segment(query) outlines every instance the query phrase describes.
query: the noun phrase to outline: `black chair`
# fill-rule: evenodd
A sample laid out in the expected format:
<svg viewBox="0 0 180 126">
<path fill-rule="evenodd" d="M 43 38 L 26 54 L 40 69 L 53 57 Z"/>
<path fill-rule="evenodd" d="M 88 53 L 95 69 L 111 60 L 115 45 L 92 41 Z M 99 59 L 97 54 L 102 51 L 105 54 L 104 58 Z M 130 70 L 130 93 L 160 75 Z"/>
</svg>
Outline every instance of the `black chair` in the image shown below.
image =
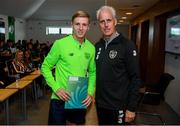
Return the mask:
<svg viewBox="0 0 180 126">
<path fill-rule="evenodd" d="M 166 89 L 170 82 L 171 81 L 174 79 L 175 79 L 171 74 L 167 73 L 163 73 L 160 77 L 160 78 L 157 84 L 147 85 L 146 85 L 140 90 L 141 98 L 139 102 L 139 108 L 141 108 L 142 104 L 157 105 L 159 105 L 161 100 L 164 100 L 164 94 Z M 165 123 L 161 117 L 161 115 L 157 113 L 153 113 L 145 112 L 138 111 L 137 113 L 139 114 L 143 114 L 152 116 L 156 116 L 161 120 L 162 124 L 166 124 Z"/>
<path fill-rule="evenodd" d="M 4 69 L 5 67 L 5 63 L 1 62 L 0 63 L 0 89 L 3 88 L 5 88 L 6 84 L 5 86 L 6 82 L 7 79 L 6 78 L 6 73 Z"/>
<path fill-rule="evenodd" d="M 13 59 L 9 59 L 11 60 L 8 60 L 5 62 L 7 70 L 9 81 L 9 83 L 11 83 L 15 81 L 16 81 L 17 78 L 19 78 L 19 74 L 15 73 L 15 71 L 12 63 Z"/>
</svg>

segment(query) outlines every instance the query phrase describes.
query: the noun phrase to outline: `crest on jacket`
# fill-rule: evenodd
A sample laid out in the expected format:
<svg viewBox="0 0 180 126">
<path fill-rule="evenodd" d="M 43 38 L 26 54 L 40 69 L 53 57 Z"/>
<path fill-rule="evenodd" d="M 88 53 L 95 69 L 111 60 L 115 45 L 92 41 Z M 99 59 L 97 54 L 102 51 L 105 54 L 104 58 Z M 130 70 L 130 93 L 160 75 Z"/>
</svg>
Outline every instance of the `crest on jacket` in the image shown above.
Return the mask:
<svg viewBox="0 0 180 126">
<path fill-rule="evenodd" d="M 109 53 L 109 55 L 110 59 L 114 59 L 117 55 L 117 51 L 115 50 L 111 50 Z"/>
</svg>

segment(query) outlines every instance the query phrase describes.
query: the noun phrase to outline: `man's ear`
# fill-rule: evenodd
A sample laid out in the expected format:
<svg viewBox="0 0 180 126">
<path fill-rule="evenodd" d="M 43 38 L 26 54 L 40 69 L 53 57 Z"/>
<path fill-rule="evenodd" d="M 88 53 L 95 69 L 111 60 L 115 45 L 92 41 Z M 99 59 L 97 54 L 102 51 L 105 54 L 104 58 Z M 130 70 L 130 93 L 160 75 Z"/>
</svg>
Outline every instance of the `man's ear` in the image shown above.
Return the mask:
<svg viewBox="0 0 180 126">
<path fill-rule="evenodd" d="M 115 27 L 117 24 L 117 19 L 115 17 Z"/>
</svg>

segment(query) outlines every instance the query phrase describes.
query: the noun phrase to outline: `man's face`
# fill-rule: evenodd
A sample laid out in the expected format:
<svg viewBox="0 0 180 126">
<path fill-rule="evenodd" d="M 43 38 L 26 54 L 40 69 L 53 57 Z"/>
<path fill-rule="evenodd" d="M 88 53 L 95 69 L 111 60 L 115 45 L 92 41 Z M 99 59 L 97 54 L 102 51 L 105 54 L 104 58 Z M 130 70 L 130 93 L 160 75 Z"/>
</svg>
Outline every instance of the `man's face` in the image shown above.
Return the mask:
<svg viewBox="0 0 180 126">
<path fill-rule="evenodd" d="M 79 40 L 80 39 L 84 39 L 86 33 L 89 29 L 89 21 L 87 17 L 76 17 L 72 23 L 73 31 L 73 33 L 77 40 L 78 39 Z"/>
<path fill-rule="evenodd" d="M 117 21 L 113 16 L 109 10 L 105 10 L 101 11 L 101 12 L 99 16 L 99 23 L 100 29 L 102 32 L 104 37 L 111 37 L 112 34 L 116 31 L 115 27 L 117 23 Z"/>
</svg>

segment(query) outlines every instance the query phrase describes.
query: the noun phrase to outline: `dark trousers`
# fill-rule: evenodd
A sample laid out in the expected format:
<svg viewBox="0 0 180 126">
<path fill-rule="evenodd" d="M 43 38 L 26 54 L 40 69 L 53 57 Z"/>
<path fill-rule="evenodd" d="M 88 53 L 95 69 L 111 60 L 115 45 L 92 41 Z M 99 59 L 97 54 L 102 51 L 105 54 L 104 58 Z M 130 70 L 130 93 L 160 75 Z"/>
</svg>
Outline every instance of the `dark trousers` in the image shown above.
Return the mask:
<svg viewBox="0 0 180 126">
<path fill-rule="evenodd" d="M 108 109 L 100 107 L 97 105 L 96 106 L 97 113 L 99 125 L 122 125 L 126 124 L 124 122 L 124 111 L 122 110 L 116 110 Z"/>
<path fill-rule="evenodd" d="M 85 123 L 85 121 L 86 109 L 64 109 L 65 102 L 61 100 L 52 99 L 50 102 L 49 114 L 48 125 L 66 125 L 66 121 L 68 121 L 75 124 L 81 125 Z"/>
</svg>

